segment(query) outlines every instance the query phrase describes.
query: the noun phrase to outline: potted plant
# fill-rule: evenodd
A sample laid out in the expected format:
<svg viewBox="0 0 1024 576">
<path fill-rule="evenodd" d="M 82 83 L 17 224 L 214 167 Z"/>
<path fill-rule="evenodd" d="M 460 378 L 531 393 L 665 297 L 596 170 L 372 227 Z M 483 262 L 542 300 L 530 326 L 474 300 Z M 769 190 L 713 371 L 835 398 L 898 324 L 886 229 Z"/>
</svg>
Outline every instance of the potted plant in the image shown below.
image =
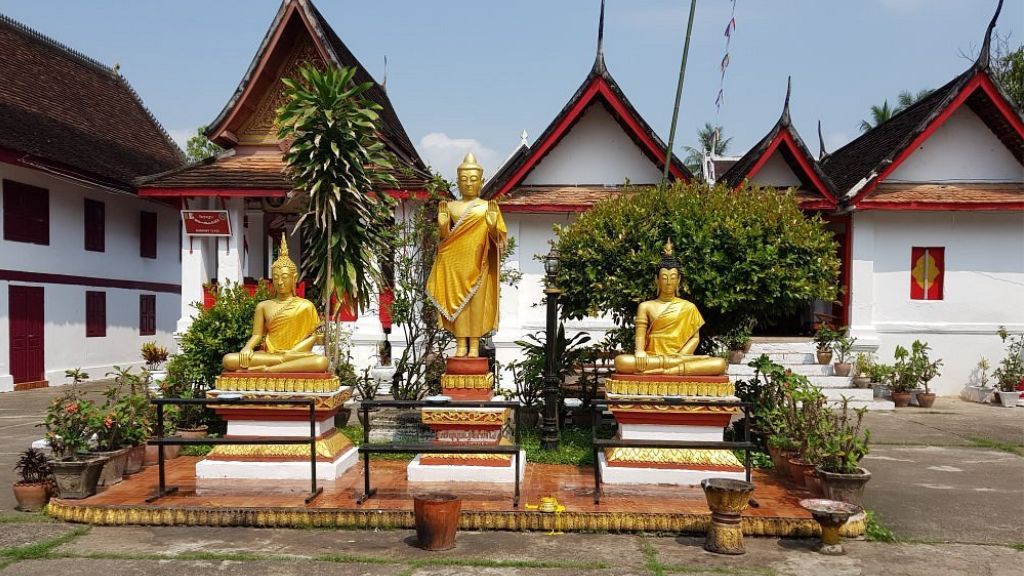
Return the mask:
<svg viewBox="0 0 1024 576">
<path fill-rule="evenodd" d="M 881 399 L 886 399 L 891 398 L 891 388 L 889 385 L 890 376 L 893 369 L 892 365 L 875 362 L 869 369 L 869 376 L 874 398 Z"/>
<path fill-rule="evenodd" d="M 818 329 L 813 338 L 817 351 L 817 363 L 825 365 L 831 363 L 832 357 L 832 345 L 835 341 L 837 337 L 837 333 L 827 324 L 822 324 Z"/>
<path fill-rule="evenodd" d="M 894 354 L 895 361 L 888 376 L 888 381 L 892 391 L 892 399 L 896 407 L 908 407 L 912 391 L 916 389 L 919 382 L 919 376 L 911 359 L 910 352 L 902 346 L 897 345 Z"/>
<path fill-rule="evenodd" d="M 912 346 L 912 359 L 919 379 L 919 383 L 923 386 L 924 392 L 917 393 L 918 406 L 925 408 L 929 408 L 934 404 L 936 395 L 930 392 L 929 386 L 929 382 L 936 377 L 940 375 L 940 370 L 942 363 L 941 359 L 933 361 L 929 358 L 928 354 L 929 348 L 928 344 L 915 340 Z"/>
<path fill-rule="evenodd" d="M 159 345 L 155 342 L 146 342 L 142 345 L 141 354 L 147 366 L 147 369 L 154 383 L 158 384 L 162 382 L 168 373 L 164 370 L 161 370 L 161 365 L 168 360 L 168 352 L 166 348 Z"/>
<path fill-rule="evenodd" d="M 1010 408 L 1016 407 L 1020 398 L 1020 393 L 1016 388 L 1024 382 L 1024 334 L 1011 335 L 1004 327 L 1000 327 L 998 333 L 1002 341 L 1006 346 L 1006 353 L 999 365 L 993 372 L 999 390 L 998 395 L 1000 403 L 1005 407 Z"/>
<path fill-rule="evenodd" d="M 49 404 L 43 425 L 46 429 L 46 438 L 56 459 L 50 464 L 61 498 L 76 499 L 88 497 L 95 493 L 98 480 L 106 458 L 86 455 L 92 433 L 99 418 L 98 410 L 92 402 L 86 399 L 77 387 L 73 386 L 54 399 Z"/>
<path fill-rule="evenodd" d="M 976 383 L 966 385 L 961 392 L 961 398 L 968 401 L 979 403 L 987 403 L 993 400 L 994 392 L 994 388 L 989 386 L 990 380 L 990 372 L 991 366 L 987 358 L 981 357 L 972 374 L 971 381 Z"/>
<path fill-rule="evenodd" d="M 853 383 L 856 388 L 865 389 L 871 385 L 872 380 L 871 376 L 875 363 L 873 354 L 867 353 L 858 353 L 855 358 L 854 365 L 854 374 Z"/>
<path fill-rule="evenodd" d="M 722 343 L 728 350 L 728 360 L 729 364 L 741 364 L 745 354 L 749 349 L 751 345 L 752 339 L 751 333 L 743 327 L 737 327 L 726 333 L 721 339 Z"/>
<path fill-rule="evenodd" d="M 836 354 L 836 362 L 833 367 L 834 373 L 837 376 L 845 377 L 849 376 L 852 366 L 848 361 L 854 345 L 857 339 L 849 336 L 845 328 L 837 332 L 832 347 Z"/>
<path fill-rule="evenodd" d="M 339 380 L 341 386 L 355 387 L 358 377 L 354 367 L 349 356 L 347 356 L 339 362 L 335 368 L 335 373 Z M 346 402 L 338 411 L 334 418 L 335 427 L 342 428 L 347 426 L 352 414 L 352 406 L 351 402 Z"/>
<path fill-rule="evenodd" d="M 373 400 L 377 393 L 380 387 L 380 381 L 370 375 L 370 367 L 366 367 L 357 378 L 354 384 L 360 400 Z M 367 424 L 364 418 L 364 411 L 360 408 L 357 414 L 361 426 L 365 428 Z M 375 408 L 370 411 L 378 410 Z"/>
<path fill-rule="evenodd" d="M 542 365 L 530 356 L 511 362 L 508 366 L 512 373 L 516 391 L 511 391 L 509 397 L 515 397 L 522 405 L 519 416 L 521 425 L 526 429 L 532 429 L 536 427 L 540 417 L 540 406 L 543 394 L 543 388 Z"/>
<path fill-rule="evenodd" d="M 48 500 L 51 483 L 51 466 L 45 454 L 39 450 L 31 448 L 21 454 L 15 466 L 19 479 L 13 485 L 14 494 L 18 504 L 16 509 L 27 512 L 33 512 L 41 510 Z"/>
<path fill-rule="evenodd" d="M 824 494 L 826 498 L 861 506 L 865 486 L 871 477 L 870 472 L 858 465 L 867 452 L 870 439 L 870 431 L 862 427 L 865 408 L 850 410 L 848 406 L 849 400 L 844 397 L 841 406 L 838 410 L 826 409 L 819 433 L 816 457 L 818 464 L 816 470 L 821 481 Z"/>
</svg>

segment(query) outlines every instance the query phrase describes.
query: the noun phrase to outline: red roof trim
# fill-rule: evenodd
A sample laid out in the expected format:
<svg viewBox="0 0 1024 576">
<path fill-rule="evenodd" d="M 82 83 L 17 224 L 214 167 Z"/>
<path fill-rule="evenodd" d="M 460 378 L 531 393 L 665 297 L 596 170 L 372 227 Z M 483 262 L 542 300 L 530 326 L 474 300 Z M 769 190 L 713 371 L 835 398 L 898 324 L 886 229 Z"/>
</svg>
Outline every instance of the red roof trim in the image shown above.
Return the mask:
<svg viewBox="0 0 1024 576">
<path fill-rule="evenodd" d="M 423 189 L 389 189 L 384 191 L 384 193 L 398 200 L 407 200 L 411 198 L 418 200 L 426 200 L 429 196 L 428 190 Z"/>
<path fill-rule="evenodd" d="M 528 158 L 493 196 L 494 199 L 500 198 L 522 182 L 529 173 L 569 131 L 597 96 L 601 96 L 612 109 L 616 118 L 639 140 L 647 153 L 654 158 L 661 158 L 655 163 L 663 169 L 665 151 L 641 127 L 640 123 L 629 113 L 628 109 L 610 88 L 607 82 L 600 76 L 594 76 L 581 97 L 544 141 L 536 143 L 530 148 Z M 685 174 L 676 166 L 670 163 L 670 173 L 677 179 L 686 179 Z"/>
<path fill-rule="evenodd" d="M 287 195 L 288 190 L 274 189 L 219 188 L 167 188 L 155 187 L 147 188 L 143 187 L 138 190 L 139 197 L 283 197 Z"/>
<path fill-rule="evenodd" d="M 805 176 L 813 183 L 817 190 L 826 200 L 829 207 L 836 207 L 836 201 L 824 183 L 817 175 L 808 163 L 806 158 L 799 150 L 788 128 L 785 128 L 778 133 L 765 151 L 744 178 L 750 180 L 759 172 L 778 148 L 781 143 L 785 143 L 790 152 L 797 161 Z M 735 187 L 738 188 L 742 185 L 742 182 Z"/>
<path fill-rule="evenodd" d="M 932 122 L 926 129 L 896 156 L 891 164 L 887 167 L 870 183 L 853 198 L 850 204 L 859 208 L 862 201 L 868 195 L 942 126 L 955 111 L 978 89 L 983 90 L 994 103 L 1007 122 L 1011 124 L 1020 136 L 1024 139 L 1024 123 L 1002 96 L 984 71 L 979 71 L 964 87 L 954 100 Z M 937 203 L 914 203 L 880 202 L 872 206 L 891 205 L 926 206 L 969 206 L 971 207 L 927 208 L 911 207 L 906 209 L 934 210 L 938 209 L 959 210 L 989 210 L 993 208 L 977 208 L 977 206 L 1007 206 L 1007 204 L 977 204 Z"/>
<path fill-rule="evenodd" d="M 902 201 L 868 201 L 859 205 L 857 209 L 864 210 L 909 211 L 1024 211 L 1024 202 L 978 202 L 974 203 L 962 202 L 924 202 L 912 201 L 908 202 Z"/>
</svg>

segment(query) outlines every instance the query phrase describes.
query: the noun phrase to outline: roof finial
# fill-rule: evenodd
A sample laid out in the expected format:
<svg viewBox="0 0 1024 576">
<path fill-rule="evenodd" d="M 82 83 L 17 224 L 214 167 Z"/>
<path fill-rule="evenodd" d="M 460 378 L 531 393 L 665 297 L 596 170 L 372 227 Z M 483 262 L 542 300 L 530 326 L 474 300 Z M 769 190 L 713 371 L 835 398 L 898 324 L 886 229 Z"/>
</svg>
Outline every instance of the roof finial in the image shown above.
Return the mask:
<svg viewBox="0 0 1024 576">
<path fill-rule="evenodd" d="M 387 77 L 388 67 L 388 63 L 387 56 L 385 55 L 383 56 L 384 62 L 384 66 L 383 79 L 380 85 L 382 90 L 382 91 L 386 92 Z"/>
<path fill-rule="evenodd" d="M 988 68 L 990 61 L 991 41 L 994 29 L 1003 4 L 1003 0 L 998 0 L 997 8 L 987 28 L 985 36 L 978 58 L 976 65 L 980 68 Z"/>
<path fill-rule="evenodd" d="M 784 108 L 782 113 L 781 122 L 786 125 L 790 125 L 790 107 L 791 85 L 791 76 L 787 76 L 787 90 L 784 103 Z"/>
<path fill-rule="evenodd" d="M 603 47 L 604 26 L 605 0 L 601 0 L 597 48 L 597 51 L 593 71 L 599 74 L 604 74 L 606 70 Z"/>
<path fill-rule="evenodd" d="M 521 133 L 521 146 L 527 146 L 528 148 L 528 134 L 526 130 L 524 129 Z"/>
<path fill-rule="evenodd" d="M 119 71 L 121 66 L 119 62 L 115 62 L 115 63 L 112 68 L 113 73 L 117 75 L 119 75 Z"/>
<path fill-rule="evenodd" d="M 819 155 L 818 160 L 820 161 L 825 159 L 829 155 L 825 147 L 825 144 L 822 132 L 822 125 L 820 119 L 817 126 L 819 141 Z"/>
</svg>

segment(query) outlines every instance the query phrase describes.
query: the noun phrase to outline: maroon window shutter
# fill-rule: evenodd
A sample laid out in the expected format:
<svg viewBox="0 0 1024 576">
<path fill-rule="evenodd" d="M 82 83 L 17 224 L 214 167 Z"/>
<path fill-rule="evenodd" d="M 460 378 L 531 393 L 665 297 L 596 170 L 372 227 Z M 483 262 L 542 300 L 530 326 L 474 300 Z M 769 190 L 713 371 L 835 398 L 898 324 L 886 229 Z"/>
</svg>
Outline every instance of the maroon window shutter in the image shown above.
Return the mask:
<svg viewBox="0 0 1024 576">
<path fill-rule="evenodd" d="M 48 193 L 47 189 L 29 185 L 6 179 L 2 181 L 3 191 L 3 218 L 4 232 L 4 240 L 49 245 L 49 224 Z"/>
<path fill-rule="evenodd" d="M 85 228 L 85 251 L 105 252 L 105 204 L 100 201 L 93 200 L 86 198 L 84 202 Z"/>
<path fill-rule="evenodd" d="M 156 295 L 144 294 L 140 296 L 140 318 L 139 322 L 140 330 L 140 335 L 145 336 L 151 336 L 156 334 Z"/>
<path fill-rule="evenodd" d="M 140 256 L 144 258 L 157 258 L 157 213 L 153 212 L 142 211 L 140 222 Z"/>
<path fill-rule="evenodd" d="M 106 327 L 105 292 L 99 291 L 86 291 L 86 337 L 106 337 Z"/>
</svg>

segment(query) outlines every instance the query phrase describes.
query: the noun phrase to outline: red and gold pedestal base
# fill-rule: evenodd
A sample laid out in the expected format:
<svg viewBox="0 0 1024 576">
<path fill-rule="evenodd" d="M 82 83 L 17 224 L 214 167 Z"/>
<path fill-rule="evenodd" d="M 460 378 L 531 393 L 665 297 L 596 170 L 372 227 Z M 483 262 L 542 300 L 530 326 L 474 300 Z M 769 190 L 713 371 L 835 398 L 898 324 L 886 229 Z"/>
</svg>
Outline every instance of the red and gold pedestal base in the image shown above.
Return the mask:
<svg viewBox="0 0 1024 576">
<path fill-rule="evenodd" d="M 714 405 L 738 400 L 734 395 L 734 386 L 727 377 L 616 375 L 606 382 L 607 397 L 611 400 L 639 402 L 664 399 L 669 396 L 686 400 L 698 400 L 709 404 L 695 406 L 673 405 L 613 404 L 611 410 L 619 426 L 619 439 L 631 440 L 721 441 L 726 427 L 739 411 L 736 407 Z M 610 484 L 655 483 L 660 484 L 693 485 L 708 477 L 745 478 L 743 465 L 730 450 L 712 449 L 682 449 L 617 447 L 607 449 L 598 457 L 603 481 Z"/>
<path fill-rule="evenodd" d="M 506 454 L 468 453 L 419 454 L 407 469 L 409 482 L 439 482 L 462 481 L 485 482 L 514 482 L 515 466 L 514 457 Z M 438 444 L 494 446 L 507 443 L 503 438 L 503 431 L 511 413 L 509 408 L 458 408 L 440 406 L 422 408 L 421 421 L 433 430 Z M 442 394 L 458 401 L 489 401 L 495 399 L 493 392 L 494 380 L 486 358 L 454 358 L 447 358 L 446 371 L 442 378 Z M 520 476 L 524 469 L 525 458 L 521 456 Z"/>
<path fill-rule="evenodd" d="M 227 437 L 257 440 L 262 437 L 287 437 L 306 438 L 310 437 L 309 407 L 304 405 L 265 405 L 245 404 L 245 399 L 312 399 L 314 403 L 314 431 L 316 438 L 316 473 L 318 481 L 334 481 L 358 461 L 357 450 L 348 439 L 334 427 L 334 416 L 351 395 L 351 387 L 342 387 L 336 377 L 330 374 L 287 373 L 229 372 L 218 377 L 215 389 L 208 392 L 207 397 L 218 398 L 225 394 L 239 394 L 243 398 L 236 404 L 215 406 L 216 413 L 227 422 Z M 233 480 L 309 480 L 311 473 L 310 446 L 308 442 L 292 444 L 247 444 L 215 446 L 205 459 L 196 464 L 197 489 L 223 486 Z"/>
</svg>

